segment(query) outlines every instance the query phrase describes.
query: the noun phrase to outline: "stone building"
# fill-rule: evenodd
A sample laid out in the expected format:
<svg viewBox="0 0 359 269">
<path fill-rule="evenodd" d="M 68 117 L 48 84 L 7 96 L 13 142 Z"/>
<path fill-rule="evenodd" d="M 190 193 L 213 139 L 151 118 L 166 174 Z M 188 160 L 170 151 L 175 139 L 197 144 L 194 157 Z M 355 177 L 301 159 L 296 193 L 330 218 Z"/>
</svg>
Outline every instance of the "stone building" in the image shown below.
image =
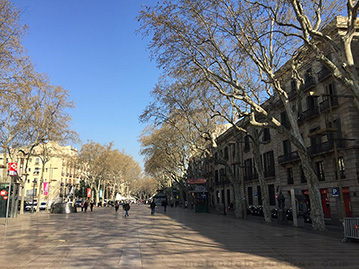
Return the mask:
<svg viewBox="0 0 359 269">
<path fill-rule="evenodd" d="M 331 72 L 311 55 L 307 54 L 299 70 L 305 81 L 298 90 L 285 64 L 277 73 L 293 107 L 293 113 L 298 116 L 298 125 L 316 171 L 319 180 L 321 200 L 325 219 L 337 223 L 341 217 L 341 204 L 339 190 L 343 189 L 343 199 L 346 216 L 359 216 L 359 120 L 359 112 L 351 92 L 336 80 Z M 308 190 L 308 185 L 302 169 L 298 151 L 285 136 L 272 129 L 262 129 L 258 141 L 265 180 L 268 188 L 269 200 L 271 208 L 276 208 L 276 197 L 281 190 L 284 195 L 287 209 L 291 206 L 289 191 L 293 189 L 305 196 L 310 205 Z M 218 145 L 214 154 L 219 154 L 227 160 L 237 180 L 242 183 L 245 199 L 247 205 L 262 205 L 262 193 L 253 159 L 252 142 L 247 135 L 235 131 L 233 127 L 218 137 L 217 141 Z M 217 210 L 228 207 L 234 200 L 233 186 L 228 179 L 228 172 L 223 165 L 215 165 L 213 169 L 213 176 L 208 182 L 212 202 Z M 285 111 L 281 101 L 275 97 L 267 101 L 263 106 L 271 106 L 270 110 L 276 118 L 280 120 L 282 125 L 291 128 Z M 333 35 L 341 33 L 342 17 L 337 17 L 330 25 Z M 328 49 L 327 56 L 340 67 L 338 60 Z M 354 52 L 358 52 L 359 43 L 355 42 Z M 246 124 L 243 119 L 236 124 Z M 297 98 L 300 91 L 301 100 Z"/>
</svg>

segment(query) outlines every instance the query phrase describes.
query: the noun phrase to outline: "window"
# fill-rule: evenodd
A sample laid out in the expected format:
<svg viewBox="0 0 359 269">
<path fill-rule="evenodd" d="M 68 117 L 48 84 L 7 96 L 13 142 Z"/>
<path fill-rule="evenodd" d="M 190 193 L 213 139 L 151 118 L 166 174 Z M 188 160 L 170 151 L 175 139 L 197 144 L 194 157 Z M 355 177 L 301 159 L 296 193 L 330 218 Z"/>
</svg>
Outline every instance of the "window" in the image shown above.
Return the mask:
<svg viewBox="0 0 359 269">
<path fill-rule="evenodd" d="M 222 184 L 225 180 L 225 176 L 226 172 L 225 174 L 225 169 L 223 168 L 219 170 L 219 176 L 220 178 L 219 179 Z"/>
<path fill-rule="evenodd" d="M 330 141 L 334 140 L 334 138 L 340 139 L 342 138 L 341 123 L 340 119 L 335 119 L 334 121 L 333 119 L 333 124 L 330 122 L 327 123 L 327 127 L 332 127 L 332 126 L 338 130 L 335 132 L 329 132 L 327 136 L 328 141 Z"/>
<path fill-rule="evenodd" d="M 246 152 L 250 150 L 250 143 L 249 136 L 248 135 L 244 137 L 244 151 L 246 151 Z"/>
<path fill-rule="evenodd" d="M 224 159 L 227 160 L 229 159 L 228 147 L 225 147 L 224 152 Z"/>
<path fill-rule="evenodd" d="M 217 186 L 218 182 L 218 170 L 215 170 L 215 183 Z"/>
<path fill-rule="evenodd" d="M 224 190 L 221 190 L 221 203 L 224 204 L 225 200 L 224 194 L 225 194 Z"/>
<path fill-rule="evenodd" d="M 230 189 L 227 189 L 227 204 L 228 206 L 231 202 L 231 200 L 230 197 L 231 199 L 230 194 Z"/>
<path fill-rule="evenodd" d="M 311 136 L 310 139 L 311 147 L 314 149 L 319 145 L 321 144 L 321 137 L 317 135 L 313 135 L 315 136 Z M 319 130 L 321 128 L 317 127 L 309 130 L 310 133 L 313 133 Z"/>
<path fill-rule="evenodd" d="M 344 161 L 343 157 L 339 157 L 338 160 L 338 166 L 336 166 L 335 167 L 337 170 L 337 167 L 339 167 L 339 172 L 341 179 L 344 179 L 345 177 L 345 168 Z M 337 174 L 336 172 L 336 179 L 338 179 Z"/>
<path fill-rule="evenodd" d="M 253 191 L 252 187 L 248 187 L 247 189 L 248 195 L 248 205 L 253 205 Z"/>
<path fill-rule="evenodd" d="M 260 186 L 257 186 L 257 193 L 258 205 L 262 205 L 262 201 L 261 188 Z"/>
<path fill-rule="evenodd" d="M 219 191 L 216 191 L 217 203 L 218 205 L 220 202 L 220 196 Z"/>
<path fill-rule="evenodd" d="M 327 103 L 329 109 L 329 105 L 333 106 L 339 105 L 338 104 L 338 96 L 336 94 L 336 88 L 334 80 L 333 82 L 326 86 L 326 95 L 323 96 L 323 102 Z M 329 104 L 329 98 L 331 103 Z"/>
<path fill-rule="evenodd" d="M 293 169 L 292 167 L 288 168 L 287 169 L 287 178 L 288 184 L 294 184 Z"/>
<path fill-rule="evenodd" d="M 284 140 L 283 143 L 283 149 L 284 155 L 286 155 L 290 153 L 291 153 L 291 144 L 289 140 Z"/>
<path fill-rule="evenodd" d="M 270 151 L 263 154 L 263 160 L 264 176 L 267 177 L 274 177 L 275 175 L 275 167 L 274 156 L 274 152 L 272 151 Z"/>
<path fill-rule="evenodd" d="M 253 175 L 252 168 L 252 159 L 246 159 L 244 162 L 244 174 L 245 180 L 252 180 Z"/>
<path fill-rule="evenodd" d="M 318 161 L 320 162 L 316 162 L 316 170 L 319 182 L 320 181 L 324 181 L 325 179 L 324 170 L 323 161 Z"/>
<path fill-rule="evenodd" d="M 268 185 L 269 198 L 269 202 L 271 206 L 275 206 L 276 204 L 275 195 L 275 191 L 274 184 L 269 184 L 271 185 Z"/>
<path fill-rule="evenodd" d="M 304 172 L 302 165 L 299 166 L 300 172 L 301 183 L 307 183 L 307 182 Z"/>
<path fill-rule="evenodd" d="M 280 116 L 281 120 L 281 124 L 286 128 L 288 129 L 290 126 L 290 124 L 286 113 L 285 111 L 281 113 Z"/>
<path fill-rule="evenodd" d="M 318 106 L 317 101 L 317 97 L 312 96 L 308 96 L 306 100 L 307 102 L 307 109 L 310 110 L 315 110 L 317 107 Z"/>
<path fill-rule="evenodd" d="M 263 137 L 262 141 L 265 142 L 266 142 L 270 141 L 271 137 L 270 136 L 270 129 L 268 128 L 264 128 L 263 133 Z"/>
</svg>

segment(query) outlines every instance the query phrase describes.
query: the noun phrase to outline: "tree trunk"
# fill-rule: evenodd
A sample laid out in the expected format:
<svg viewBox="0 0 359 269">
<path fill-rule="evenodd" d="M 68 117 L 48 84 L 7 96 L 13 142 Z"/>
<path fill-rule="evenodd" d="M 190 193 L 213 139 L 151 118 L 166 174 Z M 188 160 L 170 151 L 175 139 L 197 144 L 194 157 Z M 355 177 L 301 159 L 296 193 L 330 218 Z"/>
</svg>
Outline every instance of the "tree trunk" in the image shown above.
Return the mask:
<svg viewBox="0 0 359 269">
<path fill-rule="evenodd" d="M 236 180 L 233 182 L 234 200 L 234 206 L 235 216 L 238 218 L 243 217 L 243 210 L 245 210 L 244 206 L 243 205 L 243 199 L 240 198 L 243 197 L 244 197 L 241 188 L 241 183 Z"/>
<path fill-rule="evenodd" d="M 269 200 L 269 196 L 267 184 L 264 178 L 264 172 L 262 163 L 260 159 L 260 151 L 258 143 L 259 139 L 259 135 L 257 131 L 258 130 L 254 130 L 254 136 L 252 140 L 253 150 L 253 154 L 256 168 L 258 173 L 259 181 L 261 188 L 263 211 L 265 222 L 270 223 L 271 221 L 271 213 Z"/>
<path fill-rule="evenodd" d="M 315 173 L 309 158 L 302 158 L 301 156 L 303 168 L 308 184 L 310 202 L 311 206 L 310 207 L 311 211 L 310 213 L 312 224 L 313 229 L 321 231 L 326 231 L 326 226 L 324 220 L 324 216 L 322 208 L 321 198 L 320 195 L 319 184 L 316 173 Z"/>
<path fill-rule="evenodd" d="M 21 185 L 21 196 L 20 209 L 20 213 L 19 213 L 20 215 L 24 214 L 24 210 L 25 200 L 24 202 L 25 198 L 24 200 L 25 196 L 25 188 L 26 180 L 24 184 L 23 182 Z"/>
</svg>

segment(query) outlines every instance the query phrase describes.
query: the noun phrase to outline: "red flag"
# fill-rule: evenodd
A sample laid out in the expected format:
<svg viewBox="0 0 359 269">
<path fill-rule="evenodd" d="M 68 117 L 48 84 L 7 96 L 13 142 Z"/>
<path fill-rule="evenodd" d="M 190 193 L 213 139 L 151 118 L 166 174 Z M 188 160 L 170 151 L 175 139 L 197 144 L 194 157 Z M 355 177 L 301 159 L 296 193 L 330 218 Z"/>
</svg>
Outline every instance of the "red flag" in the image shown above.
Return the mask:
<svg viewBox="0 0 359 269">
<path fill-rule="evenodd" d="M 87 197 L 90 198 L 91 196 L 91 188 L 88 188 L 87 191 Z"/>
</svg>

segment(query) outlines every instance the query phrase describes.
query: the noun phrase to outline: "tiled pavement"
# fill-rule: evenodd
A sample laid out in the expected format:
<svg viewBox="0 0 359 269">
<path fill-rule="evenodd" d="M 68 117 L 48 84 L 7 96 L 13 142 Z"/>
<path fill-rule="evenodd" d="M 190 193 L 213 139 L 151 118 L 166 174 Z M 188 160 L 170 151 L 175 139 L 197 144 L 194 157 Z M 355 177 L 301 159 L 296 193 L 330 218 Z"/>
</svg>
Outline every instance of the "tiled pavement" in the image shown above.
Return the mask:
<svg viewBox="0 0 359 269">
<path fill-rule="evenodd" d="M 171 268 L 359 268 L 359 243 L 341 243 L 339 236 L 309 232 L 305 230 L 287 226 L 269 225 L 212 214 L 196 214 L 188 210 L 170 207 L 165 215 L 160 207 L 155 215 L 151 216 L 147 205 L 132 205 L 129 218 L 124 218 L 122 212 L 116 214 L 113 208 L 95 208 L 93 213 L 55 214 L 42 213 L 36 214 L 26 214 L 10 220 L 8 227 L 0 224 L 0 268 Z"/>
</svg>

